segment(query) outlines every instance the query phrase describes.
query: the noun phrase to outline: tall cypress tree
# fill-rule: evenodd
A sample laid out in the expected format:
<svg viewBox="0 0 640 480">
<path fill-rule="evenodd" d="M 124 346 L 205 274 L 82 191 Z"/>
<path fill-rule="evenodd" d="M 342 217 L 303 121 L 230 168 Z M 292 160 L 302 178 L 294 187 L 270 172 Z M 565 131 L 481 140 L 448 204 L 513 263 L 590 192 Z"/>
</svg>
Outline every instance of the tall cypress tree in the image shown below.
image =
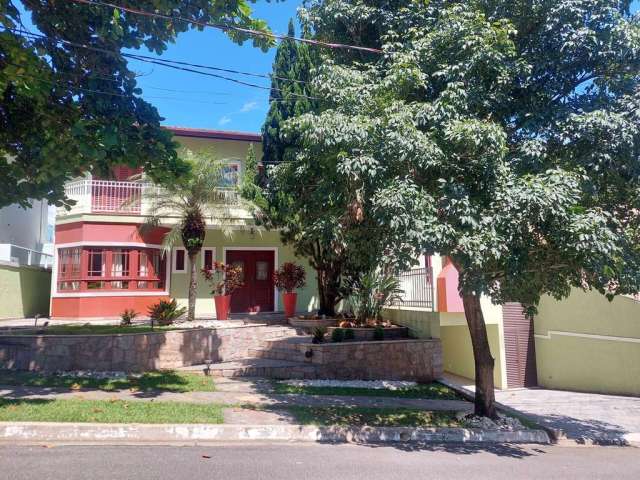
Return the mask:
<svg viewBox="0 0 640 480">
<path fill-rule="evenodd" d="M 308 45 L 289 40 L 283 40 L 277 50 L 273 68 L 270 97 L 270 107 L 263 128 L 263 162 L 268 165 L 281 162 L 286 159 L 287 151 L 296 141 L 292 139 L 285 141 L 280 137 L 282 124 L 288 119 L 312 111 L 316 108 L 316 102 L 306 97 L 311 96 L 308 86 L 310 79 L 310 72 L 313 67 L 315 54 Z M 288 36 L 295 37 L 295 27 L 291 18 L 288 27 Z"/>
</svg>

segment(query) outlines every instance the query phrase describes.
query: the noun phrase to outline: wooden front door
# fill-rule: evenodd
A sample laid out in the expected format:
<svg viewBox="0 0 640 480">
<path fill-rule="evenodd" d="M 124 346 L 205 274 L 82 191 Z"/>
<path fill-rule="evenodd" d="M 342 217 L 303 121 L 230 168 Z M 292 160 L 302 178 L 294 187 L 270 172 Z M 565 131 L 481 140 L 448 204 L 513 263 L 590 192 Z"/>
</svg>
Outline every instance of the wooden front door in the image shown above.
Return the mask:
<svg viewBox="0 0 640 480">
<path fill-rule="evenodd" d="M 533 319 L 524 315 L 521 303 L 505 303 L 503 307 L 503 322 L 507 376 L 507 388 L 532 387 L 537 385 L 537 377 L 535 353 L 535 346 L 533 332 Z"/>
<path fill-rule="evenodd" d="M 232 265 L 241 267 L 243 286 L 234 292 L 231 299 L 231 313 L 271 312 L 275 310 L 274 301 L 274 287 L 273 278 L 275 259 L 275 253 L 271 251 L 235 250 L 226 252 L 226 263 Z"/>
</svg>

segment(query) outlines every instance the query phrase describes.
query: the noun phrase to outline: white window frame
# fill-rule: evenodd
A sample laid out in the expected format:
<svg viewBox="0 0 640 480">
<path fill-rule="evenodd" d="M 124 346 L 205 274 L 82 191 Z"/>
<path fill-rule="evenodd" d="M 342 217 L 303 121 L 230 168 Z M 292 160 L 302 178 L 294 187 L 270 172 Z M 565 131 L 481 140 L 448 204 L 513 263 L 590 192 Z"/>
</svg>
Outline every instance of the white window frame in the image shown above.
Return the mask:
<svg viewBox="0 0 640 480">
<path fill-rule="evenodd" d="M 221 188 L 232 189 L 237 188 L 240 184 L 242 180 L 242 177 L 244 173 L 244 168 L 242 160 L 236 159 L 223 159 L 223 168 L 227 166 L 238 166 L 237 177 L 237 184 L 232 186 L 225 186 Z"/>
<path fill-rule="evenodd" d="M 172 254 L 172 273 L 187 273 L 188 263 L 188 258 L 186 250 L 184 247 L 174 247 Z M 184 269 L 181 270 L 177 268 L 177 251 L 184 251 Z"/>
<path fill-rule="evenodd" d="M 205 267 L 205 252 L 207 251 L 211 251 L 212 253 L 212 258 L 213 262 L 216 262 L 216 248 L 214 247 L 203 247 L 201 250 L 201 268 L 204 269 Z"/>
</svg>

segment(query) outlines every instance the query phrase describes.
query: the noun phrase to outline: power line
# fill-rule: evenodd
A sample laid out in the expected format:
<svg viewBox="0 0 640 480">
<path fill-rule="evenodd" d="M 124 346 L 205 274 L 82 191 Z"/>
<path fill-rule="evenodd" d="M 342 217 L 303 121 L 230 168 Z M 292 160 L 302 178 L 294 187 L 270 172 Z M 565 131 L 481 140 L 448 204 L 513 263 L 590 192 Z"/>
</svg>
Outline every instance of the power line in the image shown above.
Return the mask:
<svg viewBox="0 0 640 480">
<path fill-rule="evenodd" d="M 138 54 L 130 54 L 118 52 L 111 50 L 79 44 L 65 40 L 52 38 L 44 35 L 32 34 L 27 34 L 21 31 L 20 35 L 28 38 L 29 35 L 36 38 L 59 43 L 76 47 L 113 55 L 125 57 L 144 62 L 179 70 L 225 80 L 245 86 L 265 90 L 283 92 L 282 89 L 269 87 L 252 83 L 226 76 L 198 70 L 191 68 L 172 64 L 170 60 L 165 60 Z M 284 92 L 288 95 L 313 100 L 318 100 L 318 98 L 312 96 L 290 92 Z M 4 29 L 16 33 L 18 30 L 6 28 Z M 217 69 L 217 67 L 207 67 L 211 69 Z M 186 61 L 181 63 L 189 65 Z M 294 81 L 303 82 L 298 80 Z"/>
<path fill-rule="evenodd" d="M 218 29 L 224 31 L 234 31 L 243 33 L 249 35 L 282 40 L 294 41 L 302 43 L 334 49 L 343 49 L 361 51 L 372 53 L 382 54 L 383 51 L 375 48 L 327 42 L 286 35 L 282 35 L 240 27 L 235 25 L 205 22 L 199 21 L 178 16 L 173 16 L 155 13 L 115 4 L 96 0 L 70 0 L 76 3 L 112 8 L 124 12 L 171 21 L 178 21 L 203 27 L 209 27 Z"/>
</svg>

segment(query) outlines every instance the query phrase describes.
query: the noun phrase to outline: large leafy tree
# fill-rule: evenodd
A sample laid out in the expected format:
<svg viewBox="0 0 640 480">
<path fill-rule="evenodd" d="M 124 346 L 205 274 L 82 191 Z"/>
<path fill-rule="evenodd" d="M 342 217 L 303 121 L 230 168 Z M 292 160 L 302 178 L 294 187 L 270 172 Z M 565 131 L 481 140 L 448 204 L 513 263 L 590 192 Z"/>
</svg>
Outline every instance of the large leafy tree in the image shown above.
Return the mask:
<svg viewBox="0 0 640 480">
<path fill-rule="evenodd" d="M 14 203 L 28 205 L 30 199 L 44 198 L 59 205 L 65 202 L 63 185 L 66 180 L 87 170 L 108 171 L 113 164 L 140 166 L 157 181 L 170 180 L 185 172 L 186 166 L 179 161 L 170 134 L 160 128 L 161 118 L 155 108 L 138 96 L 141 92 L 121 50 L 145 48 L 161 54 L 178 34 L 192 27 L 189 23 L 126 13 L 99 5 L 88 5 L 74 1 L 0 0 L 0 150 L 0 207 Z M 201 22 L 224 23 L 261 30 L 267 29 L 264 22 L 252 19 L 247 0 L 197 0 L 186 2 L 175 0 L 142 0 L 126 2 L 126 6 L 171 16 L 177 16 Z M 27 13 L 38 32 L 29 32 L 24 25 L 20 10 Z M 234 30 L 227 33 L 234 41 L 241 42 L 249 37 Z M 254 44 L 265 47 L 270 43 L 266 37 L 254 37 Z"/>
<path fill-rule="evenodd" d="M 640 289 L 639 215 L 640 159 L 640 22 L 630 12 L 629 0 L 446 0 L 389 2 L 326 0 L 312 3 L 308 16 L 316 19 L 316 33 L 321 39 L 344 34 L 367 19 L 375 17 L 380 46 L 386 51 L 378 60 L 345 58 L 325 63 L 315 83 L 317 94 L 329 102 L 323 112 L 302 115 L 289 123 L 309 151 L 341 150 L 335 169 L 352 179 L 354 190 L 361 191 L 363 219 L 373 219 L 385 233 L 388 245 L 449 256 L 460 273 L 459 285 L 472 342 L 476 373 L 476 414 L 495 417 L 493 367 L 480 300 L 484 294 L 497 303 L 520 301 L 531 314 L 543 293 L 562 299 L 575 287 L 596 290 L 610 297 Z M 320 176 L 316 188 L 330 191 L 333 178 Z"/>
</svg>

